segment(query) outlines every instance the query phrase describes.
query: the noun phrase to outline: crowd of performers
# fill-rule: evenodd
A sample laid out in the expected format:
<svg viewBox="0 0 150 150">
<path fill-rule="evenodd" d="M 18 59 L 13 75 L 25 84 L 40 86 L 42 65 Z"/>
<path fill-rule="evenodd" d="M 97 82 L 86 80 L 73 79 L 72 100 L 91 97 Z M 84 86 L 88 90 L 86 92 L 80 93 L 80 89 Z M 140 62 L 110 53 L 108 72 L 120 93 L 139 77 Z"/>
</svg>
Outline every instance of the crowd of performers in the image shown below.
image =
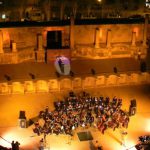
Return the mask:
<svg viewBox="0 0 150 150">
<path fill-rule="evenodd" d="M 41 124 L 38 120 L 35 124 L 34 122 L 35 128 L 32 130 L 39 135 L 44 134 L 44 138 L 48 134 L 65 134 L 73 136 L 73 132 L 76 128 L 80 127 L 85 128 L 92 127 L 96 127 L 103 134 L 104 134 L 105 130 L 109 128 L 111 128 L 114 130 L 119 127 L 121 127 L 128 128 L 129 118 L 129 113 L 124 111 L 121 109 L 122 103 L 122 99 L 114 97 L 115 98 L 111 99 L 108 97 L 93 97 L 87 93 L 83 92 L 77 96 L 73 93 L 75 92 L 70 92 L 68 97 L 64 99 L 66 100 L 54 102 L 54 107 L 56 108 L 52 111 L 50 111 L 48 105 L 44 111 L 40 111 L 39 115 L 39 119 L 42 119 L 43 123 Z"/>
</svg>

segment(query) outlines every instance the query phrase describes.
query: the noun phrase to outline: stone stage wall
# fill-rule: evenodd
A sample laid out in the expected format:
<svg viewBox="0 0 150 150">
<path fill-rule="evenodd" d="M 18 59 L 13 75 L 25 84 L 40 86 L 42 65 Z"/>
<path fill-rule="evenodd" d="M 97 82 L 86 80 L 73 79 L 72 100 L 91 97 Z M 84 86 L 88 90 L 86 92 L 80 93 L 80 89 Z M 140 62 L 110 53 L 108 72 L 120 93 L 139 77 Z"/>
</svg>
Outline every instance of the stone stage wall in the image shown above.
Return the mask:
<svg viewBox="0 0 150 150">
<path fill-rule="evenodd" d="M 74 41 L 75 45 L 82 44 L 88 45 L 86 44 L 94 45 L 96 36 L 96 31 L 98 28 L 99 32 L 99 43 L 105 43 L 107 42 L 108 30 L 112 31 L 111 32 L 111 42 L 114 43 L 120 43 L 124 42 L 127 43 L 131 43 L 132 41 L 132 33 L 135 32 L 136 34 L 136 41 L 138 42 L 142 42 L 143 40 L 144 26 L 143 24 L 110 24 L 106 25 L 78 25 L 74 26 Z M 16 46 L 17 50 L 21 50 L 23 48 L 29 47 L 33 47 L 38 50 L 38 46 L 37 44 L 38 40 L 38 36 L 41 35 L 42 37 L 42 47 L 46 47 L 47 45 L 47 32 L 50 31 L 62 31 L 62 46 L 69 46 L 69 39 L 70 37 L 69 26 L 61 26 L 59 27 L 28 27 L 8 28 L 1 28 L 1 29 L 3 36 L 3 45 L 4 51 L 7 51 L 7 49 L 12 47 L 12 42 L 16 43 Z M 148 28 L 150 28 L 149 25 Z"/>
<path fill-rule="evenodd" d="M 63 55 L 67 57 L 85 57 L 97 59 L 114 58 L 134 57 L 135 59 L 140 53 L 141 58 L 145 58 L 147 54 L 147 45 L 143 44 L 146 37 L 150 37 L 150 33 L 149 30 L 150 26 L 144 28 L 145 24 L 109 24 L 105 25 L 78 25 L 74 26 L 73 30 L 73 34 L 74 35 L 70 36 L 70 26 L 46 27 L 30 27 L 8 28 L 2 28 L 0 31 L 0 64 L 9 64 L 20 63 L 26 61 L 30 61 L 45 62 L 45 50 L 47 46 L 47 35 L 48 31 L 62 31 L 62 49 L 52 50 L 47 50 L 48 55 L 47 56 L 47 60 L 54 60 L 57 55 Z"/>
<path fill-rule="evenodd" d="M 69 78 L 66 77 L 57 79 L 41 80 L 34 81 L 30 80 L 29 81 L 25 81 L 22 83 L 18 81 L 19 82 L 13 82 L 10 84 L 6 82 L 2 83 L 0 83 L 0 94 L 4 95 L 13 94 L 18 94 L 35 93 L 46 92 L 46 93 L 50 92 L 54 92 L 74 90 L 83 90 L 92 88 L 96 88 L 113 86 L 117 86 L 134 85 L 146 84 L 150 84 L 150 73 L 145 72 L 143 73 L 131 73 L 130 75 L 126 74 L 122 74 L 114 75 L 114 74 L 106 76 L 107 75 L 88 76 L 83 78 L 79 77 Z"/>
</svg>

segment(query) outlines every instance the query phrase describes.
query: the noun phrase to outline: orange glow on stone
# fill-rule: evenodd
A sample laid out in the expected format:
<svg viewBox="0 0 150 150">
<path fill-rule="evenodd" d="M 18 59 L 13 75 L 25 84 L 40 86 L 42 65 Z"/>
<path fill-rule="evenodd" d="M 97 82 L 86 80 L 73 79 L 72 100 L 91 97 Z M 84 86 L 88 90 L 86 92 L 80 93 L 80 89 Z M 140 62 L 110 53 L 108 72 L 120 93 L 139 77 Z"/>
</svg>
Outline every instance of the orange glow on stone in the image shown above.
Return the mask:
<svg viewBox="0 0 150 150">
<path fill-rule="evenodd" d="M 136 37 L 140 36 L 139 35 L 139 28 L 138 27 L 134 27 L 133 29 L 133 33 L 134 31 L 136 33 Z"/>
</svg>

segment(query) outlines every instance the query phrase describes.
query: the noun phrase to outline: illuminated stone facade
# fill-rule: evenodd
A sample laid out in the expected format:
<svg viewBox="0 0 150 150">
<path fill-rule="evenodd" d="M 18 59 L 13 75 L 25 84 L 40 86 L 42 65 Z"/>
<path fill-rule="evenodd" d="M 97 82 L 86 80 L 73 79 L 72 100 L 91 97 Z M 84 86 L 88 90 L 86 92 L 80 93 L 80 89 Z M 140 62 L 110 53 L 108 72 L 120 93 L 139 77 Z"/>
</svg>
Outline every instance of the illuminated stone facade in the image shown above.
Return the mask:
<svg viewBox="0 0 150 150">
<path fill-rule="evenodd" d="M 28 27 L 6 28 L 1 28 L 0 37 L 0 63 L 5 64 L 18 63 L 26 61 L 33 61 L 42 62 L 46 61 L 53 60 L 60 55 L 65 55 L 66 57 L 75 58 L 79 57 L 86 58 L 100 59 L 103 58 L 115 58 L 132 57 L 137 58 L 139 50 L 140 52 L 141 58 L 145 58 L 147 54 L 147 48 L 146 41 L 148 37 L 150 37 L 149 33 L 150 27 L 148 24 L 147 18 L 145 23 L 135 24 L 112 24 L 100 25 L 74 25 L 74 20 L 71 21 L 71 25 L 61 26 L 37 27 Z M 48 34 L 51 34 L 49 39 Z"/>
</svg>

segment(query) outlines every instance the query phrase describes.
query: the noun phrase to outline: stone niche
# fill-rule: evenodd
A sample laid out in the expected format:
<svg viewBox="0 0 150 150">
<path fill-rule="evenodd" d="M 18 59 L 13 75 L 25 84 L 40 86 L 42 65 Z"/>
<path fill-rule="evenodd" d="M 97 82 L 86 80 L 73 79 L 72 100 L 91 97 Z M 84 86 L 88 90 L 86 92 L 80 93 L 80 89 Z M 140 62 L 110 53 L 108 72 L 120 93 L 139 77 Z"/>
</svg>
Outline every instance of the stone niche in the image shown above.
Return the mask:
<svg viewBox="0 0 150 150">
<path fill-rule="evenodd" d="M 49 90 L 47 81 L 43 80 L 38 80 L 36 84 L 36 88 L 37 92 L 48 92 Z"/>
<path fill-rule="evenodd" d="M 55 90 L 59 90 L 59 81 L 55 79 L 52 79 L 48 81 L 49 90 L 53 90 L 51 91 Z"/>
<path fill-rule="evenodd" d="M 1 83 L 0 86 L 0 93 L 3 94 L 9 94 L 10 93 L 10 89 L 8 85 L 8 83 Z"/>
<path fill-rule="evenodd" d="M 107 79 L 107 85 L 116 85 L 117 84 L 117 80 L 119 78 L 115 75 L 110 75 Z"/>
<path fill-rule="evenodd" d="M 141 73 L 139 77 L 141 79 L 139 79 L 141 83 L 149 83 L 150 81 L 150 74 L 146 72 L 142 72 L 144 73 Z"/>
<path fill-rule="evenodd" d="M 126 84 L 127 82 L 127 76 L 128 78 L 127 74 L 120 74 L 118 78 L 118 84 Z"/>
<path fill-rule="evenodd" d="M 106 82 L 106 77 L 104 76 L 97 76 L 96 81 L 96 86 L 104 86 Z"/>
<path fill-rule="evenodd" d="M 89 87 L 94 87 L 95 85 L 95 78 L 93 77 L 86 77 L 83 81 L 83 86 L 84 88 Z"/>
<path fill-rule="evenodd" d="M 72 89 L 72 83 L 71 79 L 65 78 L 66 79 L 62 79 L 60 82 L 60 88 L 61 90 L 66 89 L 67 90 L 68 89 Z"/>
<path fill-rule="evenodd" d="M 73 89 L 83 88 L 82 87 L 82 79 L 78 77 L 79 78 L 74 78 L 73 81 Z"/>
<path fill-rule="evenodd" d="M 130 79 L 129 83 L 140 83 L 139 76 L 140 75 L 136 73 L 132 73 L 129 77 Z"/>
<path fill-rule="evenodd" d="M 35 92 L 35 86 L 33 82 L 34 81 L 25 81 L 24 85 L 25 91 L 26 93 L 30 93 Z"/>
<path fill-rule="evenodd" d="M 20 93 L 24 93 L 24 88 L 23 84 L 22 84 L 19 82 L 13 82 L 12 85 L 12 92 L 13 94 Z"/>
</svg>

